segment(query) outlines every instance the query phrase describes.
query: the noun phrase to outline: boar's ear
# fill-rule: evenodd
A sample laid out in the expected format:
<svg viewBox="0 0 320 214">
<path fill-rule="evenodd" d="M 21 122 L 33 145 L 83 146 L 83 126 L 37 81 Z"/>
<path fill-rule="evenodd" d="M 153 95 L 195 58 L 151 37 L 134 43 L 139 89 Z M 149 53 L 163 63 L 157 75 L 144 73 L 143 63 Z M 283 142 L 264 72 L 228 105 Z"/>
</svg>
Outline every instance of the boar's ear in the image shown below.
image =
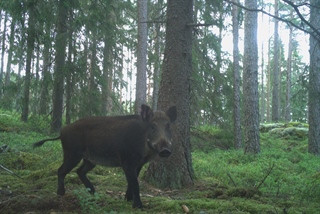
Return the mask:
<svg viewBox="0 0 320 214">
<path fill-rule="evenodd" d="M 169 117 L 171 122 L 174 122 L 176 120 L 177 116 L 177 110 L 176 106 L 171 106 L 167 111 L 166 113 L 168 117 Z"/>
<path fill-rule="evenodd" d="M 143 121 L 148 121 L 146 122 L 150 121 L 150 120 L 153 116 L 153 112 L 151 108 L 148 106 L 144 104 L 142 104 L 141 107 L 140 115 L 141 115 Z"/>
</svg>

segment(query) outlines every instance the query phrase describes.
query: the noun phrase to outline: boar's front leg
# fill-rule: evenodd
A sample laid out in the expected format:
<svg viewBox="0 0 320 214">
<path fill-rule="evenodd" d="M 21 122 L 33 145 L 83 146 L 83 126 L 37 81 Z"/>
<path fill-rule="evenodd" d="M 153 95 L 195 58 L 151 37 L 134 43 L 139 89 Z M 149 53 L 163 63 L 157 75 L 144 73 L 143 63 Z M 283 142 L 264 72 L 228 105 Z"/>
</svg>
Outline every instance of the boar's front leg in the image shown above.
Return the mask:
<svg viewBox="0 0 320 214">
<path fill-rule="evenodd" d="M 131 187 L 130 189 L 128 185 L 126 193 L 125 198 L 127 201 L 132 201 L 133 199 L 133 193 Z M 137 169 L 137 173 L 136 175 L 138 176 L 136 176 L 138 179 L 139 175 L 139 174 L 142 168 L 142 166 L 139 166 Z"/>
<path fill-rule="evenodd" d="M 142 203 L 140 197 L 140 193 L 139 184 L 137 176 L 137 171 L 138 171 L 137 167 L 131 166 L 133 165 L 127 165 L 127 164 L 123 166 L 123 170 L 124 170 L 128 185 L 127 191 L 125 196 L 128 201 L 133 200 L 133 208 L 142 208 Z"/>
</svg>

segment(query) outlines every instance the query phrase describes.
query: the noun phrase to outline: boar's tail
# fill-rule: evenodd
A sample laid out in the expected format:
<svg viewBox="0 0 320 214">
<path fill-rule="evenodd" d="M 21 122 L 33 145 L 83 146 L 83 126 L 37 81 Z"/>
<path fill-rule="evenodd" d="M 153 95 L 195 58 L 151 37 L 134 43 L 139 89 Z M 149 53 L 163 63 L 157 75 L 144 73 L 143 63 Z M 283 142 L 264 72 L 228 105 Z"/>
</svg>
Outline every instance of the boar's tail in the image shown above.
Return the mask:
<svg viewBox="0 0 320 214">
<path fill-rule="evenodd" d="M 43 145 L 46 141 L 54 141 L 60 139 L 60 136 L 56 138 L 46 139 L 42 140 L 33 144 L 33 148 L 39 147 Z"/>
</svg>

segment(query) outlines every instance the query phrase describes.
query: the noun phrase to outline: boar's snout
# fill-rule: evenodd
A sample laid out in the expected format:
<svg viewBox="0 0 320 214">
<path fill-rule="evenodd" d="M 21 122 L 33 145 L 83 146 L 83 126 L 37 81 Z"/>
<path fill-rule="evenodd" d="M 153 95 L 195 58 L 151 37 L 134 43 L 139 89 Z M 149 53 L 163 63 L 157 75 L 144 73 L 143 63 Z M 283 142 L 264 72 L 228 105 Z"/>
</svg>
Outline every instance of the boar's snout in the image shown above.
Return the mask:
<svg viewBox="0 0 320 214">
<path fill-rule="evenodd" d="M 159 156 L 162 157 L 169 157 L 171 155 L 171 151 L 167 148 L 162 149 L 159 153 Z"/>
</svg>

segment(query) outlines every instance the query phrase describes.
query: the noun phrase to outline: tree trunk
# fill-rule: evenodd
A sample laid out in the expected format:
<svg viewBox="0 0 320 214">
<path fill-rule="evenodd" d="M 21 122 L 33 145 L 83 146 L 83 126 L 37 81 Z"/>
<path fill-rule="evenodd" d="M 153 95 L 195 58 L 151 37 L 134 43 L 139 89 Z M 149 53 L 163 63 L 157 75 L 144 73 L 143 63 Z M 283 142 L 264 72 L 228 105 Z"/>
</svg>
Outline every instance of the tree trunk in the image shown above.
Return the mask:
<svg viewBox="0 0 320 214">
<path fill-rule="evenodd" d="M 56 46 L 56 55 L 55 57 L 56 61 L 54 73 L 53 92 L 53 111 L 51 127 L 51 132 L 57 132 L 61 129 L 62 123 L 63 104 L 64 82 L 65 73 L 64 70 L 65 62 L 65 58 L 67 39 L 67 5 L 70 5 L 64 0 L 60 0 L 58 3 L 57 25 Z"/>
<path fill-rule="evenodd" d="M 46 39 L 44 43 L 43 56 L 43 62 L 42 77 L 43 77 L 41 85 L 40 100 L 39 114 L 42 115 L 47 114 L 48 112 L 49 92 L 48 93 L 49 82 L 51 82 L 50 66 L 51 66 L 50 58 L 51 40 L 51 30 L 50 32 L 51 23 L 46 21 L 45 26 L 45 37 Z"/>
<path fill-rule="evenodd" d="M 91 52 L 91 61 L 89 69 L 90 74 L 89 74 L 88 91 L 89 96 L 87 98 L 87 109 L 88 109 L 86 117 L 87 116 L 91 116 L 98 112 L 96 112 L 95 100 L 97 99 L 97 95 L 96 91 L 97 91 L 95 80 L 97 71 L 96 61 L 97 61 L 96 53 L 97 55 L 97 27 L 96 27 L 92 29 L 92 35 L 91 48 L 90 46 Z"/>
<path fill-rule="evenodd" d="M 262 43 L 262 47 L 261 54 L 262 57 L 261 62 L 261 97 L 260 101 L 261 99 L 260 116 L 260 122 L 263 123 L 265 122 L 265 96 L 266 92 L 265 94 L 264 79 L 265 75 L 264 74 L 264 43 Z"/>
<path fill-rule="evenodd" d="M 255 154 L 260 152 L 259 125 L 259 110 L 258 87 L 258 57 L 257 34 L 257 12 L 245 11 L 244 42 L 243 79 L 243 86 L 244 118 L 244 127 L 245 153 L 253 153 Z M 255 10 L 257 9 L 257 0 L 245 0 L 245 7 Z"/>
<path fill-rule="evenodd" d="M 278 122 L 279 120 L 279 41 L 278 36 L 279 38 L 278 31 L 278 20 L 276 19 L 273 21 L 275 22 L 274 29 L 274 57 L 273 62 L 274 60 L 273 69 L 273 80 L 272 85 L 273 83 L 272 96 L 272 121 L 274 122 Z M 275 12 L 275 16 L 278 17 L 278 0 L 275 0 L 275 4 L 274 8 Z"/>
<path fill-rule="evenodd" d="M 285 112 L 285 121 L 288 121 L 288 123 L 291 119 L 291 100 L 290 102 L 291 96 L 291 84 L 292 62 L 293 36 L 293 28 L 294 27 L 290 26 L 289 38 L 288 57 L 287 62 L 287 66 L 286 85 L 286 93 Z M 291 9 L 290 15 L 292 19 L 293 17 L 293 9 Z"/>
<path fill-rule="evenodd" d="M 154 45 L 154 58 L 153 56 L 154 62 L 153 81 L 153 89 L 152 102 L 152 106 L 153 110 L 156 110 L 157 108 L 158 101 L 159 85 L 161 70 L 161 44 L 162 40 L 161 33 L 160 29 L 161 25 L 160 23 L 155 23 L 154 26 L 155 35 L 154 40 L 155 38 Z M 156 20 L 160 22 L 161 20 L 161 14 L 163 6 L 163 0 L 158 0 L 157 4 L 156 15 L 155 13 Z"/>
<path fill-rule="evenodd" d="M 14 46 L 15 27 L 16 23 L 16 18 L 14 15 L 12 18 L 11 26 L 11 30 L 9 40 L 9 44 L 10 46 L 8 52 L 8 58 L 6 70 L 5 81 L 5 86 L 8 86 L 10 83 L 11 67 L 13 54 Z"/>
<path fill-rule="evenodd" d="M 105 115 L 111 111 L 112 105 L 111 95 L 112 85 L 112 68 L 111 64 L 112 64 L 111 60 L 112 52 L 112 47 L 111 42 L 112 40 L 110 35 L 112 35 L 111 33 L 107 33 L 104 35 L 103 64 L 103 69 L 102 92 L 102 115 Z"/>
<path fill-rule="evenodd" d="M 239 49 L 238 45 L 239 31 L 238 6 L 234 5 L 232 6 L 233 38 L 233 73 L 234 81 L 233 85 L 234 105 L 233 113 L 234 119 L 233 117 L 234 127 L 234 147 L 239 150 L 242 146 L 241 122 L 241 113 L 240 108 L 241 110 L 240 95 L 240 79 L 239 54 Z M 239 1 L 234 0 L 237 2 Z"/>
<path fill-rule="evenodd" d="M 1 56 L 0 79 L 0 99 L 3 94 L 3 83 L 2 85 L 3 81 L 4 69 L 4 58 L 6 43 L 6 34 L 7 34 L 6 30 L 8 15 L 7 11 L 6 13 L 5 11 L 4 27 L 2 39 L 1 44 Z"/>
<path fill-rule="evenodd" d="M 193 184 L 193 171 L 191 158 L 189 120 L 190 116 L 190 79 L 192 72 L 192 27 L 187 25 L 193 22 L 193 0 L 168 0 L 167 13 L 166 40 L 162 78 L 160 85 L 158 108 L 164 110 L 172 105 L 176 105 L 178 110 L 178 119 L 172 127 L 172 143 L 173 141 L 172 155 L 167 159 L 159 159 L 159 157 L 154 161 L 150 163 L 149 167 L 146 173 L 146 180 L 161 188 L 179 188 Z"/>
<path fill-rule="evenodd" d="M 309 153 L 316 155 L 320 155 L 320 95 L 320 43 L 312 36 L 310 36 L 310 59 L 309 82 L 309 118 L 309 123 L 308 149 Z M 315 29 L 320 29 L 320 8 L 315 6 L 316 5 L 320 5 L 320 0 L 311 0 L 309 5 L 314 5 L 310 7 L 310 21 L 311 25 L 313 25 Z"/>
<path fill-rule="evenodd" d="M 6 50 L 6 42 L 7 26 L 8 14 L 9 13 L 5 12 L 4 17 L 4 25 L 1 44 L 1 56 L 0 79 L 0 98 L 2 97 L 3 93 L 3 77 L 4 69 L 3 71 L 4 65 L 4 54 Z"/>
<path fill-rule="evenodd" d="M 71 122 L 71 111 L 72 87 L 73 87 L 72 80 L 72 76 L 74 73 L 74 65 L 72 59 L 72 53 L 74 53 L 73 38 L 73 31 L 72 27 L 70 27 L 68 33 L 68 49 L 67 64 L 66 81 L 66 93 L 65 97 L 66 101 L 66 124 L 70 124 Z M 70 8 L 68 12 L 69 16 L 69 26 L 73 26 L 73 10 L 71 9 Z"/>
<path fill-rule="evenodd" d="M 146 76 L 147 68 L 146 55 L 147 57 L 147 38 L 148 34 L 147 23 L 146 24 L 147 18 L 147 0 L 140 0 L 137 2 L 138 6 L 138 37 L 137 58 L 137 71 L 136 88 L 136 92 L 135 111 L 137 114 L 139 113 L 141 104 L 146 103 L 147 80 Z"/>
<path fill-rule="evenodd" d="M 270 63 L 268 63 L 267 68 L 267 85 L 266 106 L 266 120 L 267 122 L 271 122 L 271 112 L 270 108 L 271 104 L 270 97 L 271 99 L 271 68 Z M 268 43 L 268 62 L 271 62 L 271 56 L 270 58 L 271 52 L 271 47 L 270 49 L 271 43 L 269 38 Z"/>
<path fill-rule="evenodd" d="M 27 48 L 26 69 L 25 79 L 24 84 L 24 94 L 22 102 L 22 109 L 21 120 L 27 123 L 29 111 L 29 98 L 30 94 L 31 68 L 32 59 L 34 47 L 35 37 L 35 9 L 36 3 L 32 1 L 28 4 L 29 10 L 28 27 Z"/>
</svg>

